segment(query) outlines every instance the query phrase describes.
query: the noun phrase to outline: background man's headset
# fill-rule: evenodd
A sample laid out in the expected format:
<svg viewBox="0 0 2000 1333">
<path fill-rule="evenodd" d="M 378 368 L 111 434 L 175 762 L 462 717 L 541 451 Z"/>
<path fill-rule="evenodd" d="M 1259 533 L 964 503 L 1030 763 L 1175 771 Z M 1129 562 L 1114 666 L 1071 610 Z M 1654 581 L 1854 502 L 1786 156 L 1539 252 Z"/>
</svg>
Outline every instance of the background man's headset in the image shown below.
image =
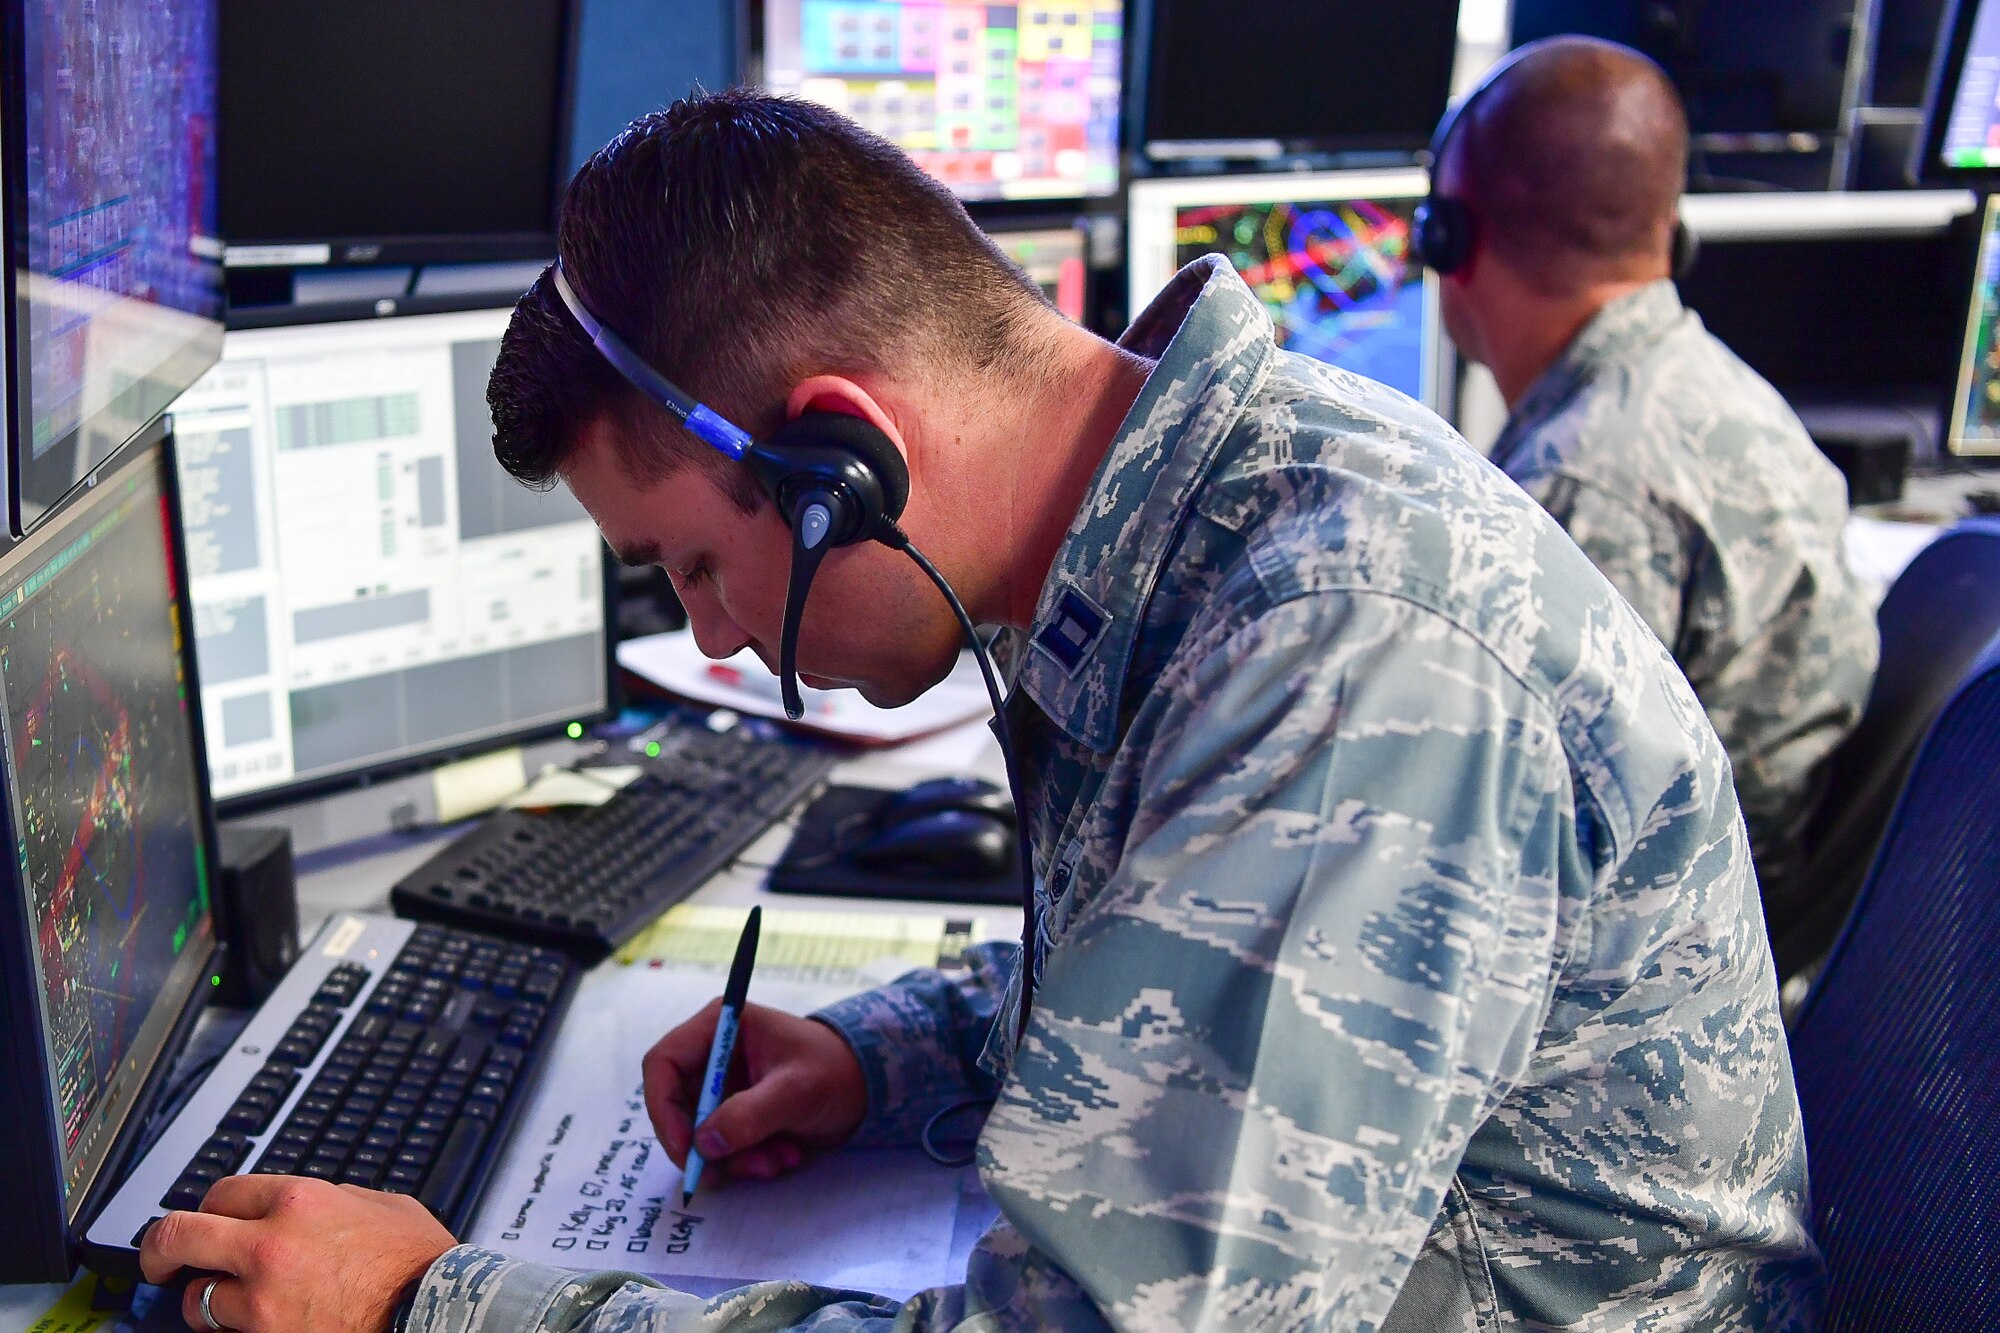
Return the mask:
<svg viewBox="0 0 2000 1333">
<path fill-rule="evenodd" d="M 751 470 L 792 533 L 791 565 L 780 642 L 781 688 L 786 714 L 796 721 L 805 713 L 797 682 L 797 640 L 803 611 L 816 573 L 828 550 L 871 540 L 908 554 L 948 601 L 978 661 L 993 709 L 1022 841 L 1020 860 L 1024 917 L 1021 1000 L 1016 1040 L 1024 1035 L 1033 993 L 1033 959 L 1037 915 L 1028 822 L 1003 698 L 988 652 L 967 612 L 943 576 L 896 525 L 910 493 L 907 466 L 898 448 L 871 422 L 841 412 L 806 411 L 788 423 L 768 442 L 762 442 L 677 387 L 592 314 L 570 283 L 559 257 L 550 271 L 558 298 L 605 359 L 634 388 L 674 416 L 698 439 Z"/>
<path fill-rule="evenodd" d="M 1591 39 L 1554 37 L 1523 45 L 1498 61 L 1467 94 L 1452 105 L 1437 126 L 1429 146 L 1430 192 L 1413 217 L 1412 238 L 1418 261 L 1444 277 L 1465 267 L 1473 257 L 1478 227 L 1473 211 L 1463 200 L 1438 193 L 1437 183 L 1444 153 L 1458 124 L 1465 120 L 1472 108 L 1516 66 L 1552 43 Z M 1676 281 L 1684 280 L 1692 270 L 1699 253 L 1699 238 L 1677 219 L 1672 239 L 1672 275 Z M 1651 59 L 1621 46 L 1618 51 Z"/>
</svg>

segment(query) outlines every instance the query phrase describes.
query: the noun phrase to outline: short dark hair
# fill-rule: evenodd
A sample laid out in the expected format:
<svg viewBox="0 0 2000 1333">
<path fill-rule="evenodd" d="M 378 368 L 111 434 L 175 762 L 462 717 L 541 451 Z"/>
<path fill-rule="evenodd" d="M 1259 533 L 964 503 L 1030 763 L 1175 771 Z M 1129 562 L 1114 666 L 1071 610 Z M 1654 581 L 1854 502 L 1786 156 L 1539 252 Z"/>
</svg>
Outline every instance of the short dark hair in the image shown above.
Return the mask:
<svg viewBox="0 0 2000 1333">
<path fill-rule="evenodd" d="M 1687 118 L 1677 91 L 1661 69 L 1636 51 L 1599 39 L 1572 37 L 1550 40 L 1500 77 L 1503 82 L 1469 109 L 1461 159 L 1474 213 L 1495 251 L 1546 290 L 1565 292 L 1603 273 L 1665 256 L 1687 169 L 1689 142 Z"/>
<path fill-rule="evenodd" d="M 952 195 L 896 147 L 831 110 L 802 100 L 741 90 L 695 95 L 636 121 L 592 157 L 571 180 L 561 206 L 557 240 L 566 276 L 592 314 L 681 387 L 760 437 L 783 424 L 783 397 L 793 384 L 814 373 L 998 366 L 1024 351 L 1035 313 L 1049 309 L 1044 294 L 1000 254 Z M 622 460 L 636 480 L 653 481 L 692 458 L 712 467 L 744 509 L 760 503 L 747 472 L 705 447 L 624 382 L 568 314 L 545 272 L 518 303 L 488 385 L 498 460 L 512 475 L 532 485 L 551 485 L 591 420 L 609 414 L 639 445 Z"/>
</svg>

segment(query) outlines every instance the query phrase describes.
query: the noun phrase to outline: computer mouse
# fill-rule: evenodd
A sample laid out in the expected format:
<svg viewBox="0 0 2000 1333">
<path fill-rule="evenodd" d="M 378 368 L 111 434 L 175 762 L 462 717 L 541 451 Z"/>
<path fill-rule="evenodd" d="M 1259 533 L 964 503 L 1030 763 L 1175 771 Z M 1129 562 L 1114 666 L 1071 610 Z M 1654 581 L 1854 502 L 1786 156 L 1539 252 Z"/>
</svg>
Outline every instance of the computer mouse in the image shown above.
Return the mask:
<svg viewBox="0 0 2000 1333">
<path fill-rule="evenodd" d="M 990 783 L 967 777 L 946 777 L 918 783 L 890 797 L 875 810 L 874 821 L 879 829 L 941 811 L 960 811 L 990 815 L 1010 825 L 1015 824 L 1015 812 L 1009 794 Z"/>
<path fill-rule="evenodd" d="M 984 879 L 1004 873 L 1010 868 L 1015 837 L 1012 826 L 989 812 L 944 809 L 887 824 L 860 842 L 846 855 L 856 868 L 903 876 L 937 879 Z"/>
</svg>

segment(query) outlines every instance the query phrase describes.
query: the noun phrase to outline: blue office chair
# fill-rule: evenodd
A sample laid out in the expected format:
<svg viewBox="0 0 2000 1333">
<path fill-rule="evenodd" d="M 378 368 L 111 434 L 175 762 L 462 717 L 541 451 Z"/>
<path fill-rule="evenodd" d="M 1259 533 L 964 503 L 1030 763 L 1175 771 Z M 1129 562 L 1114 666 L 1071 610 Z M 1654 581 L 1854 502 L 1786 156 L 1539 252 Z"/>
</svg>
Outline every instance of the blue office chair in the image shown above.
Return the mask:
<svg viewBox="0 0 2000 1333">
<path fill-rule="evenodd" d="M 1858 895 L 1920 743 L 1977 656 L 2000 629 L 2000 518 L 1973 518 L 1960 523 L 1918 554 L 1893 585 L 1877 613 L 1882 645 L 1880 666 L 1861 722 L 1827 761 L 1823 791 L 1804 837 L 1803 868 L 1785 884 L 1765 884 L 1765 913 L 1781 980 L 1801 975 L 1825 957 Z"/>
<path fill-rule="evenodd" d="M 1861 894 L 1799 1017 L 1791 1041 L 1808 1146 L 1817 1237 L 1829 1263 L 1832 1288 L 1827 1333 L 1946 1333 L 2000 1329 L 2000 637 L 1993 638 L 1942 710 L 1920 749 Z"/>
</svg>

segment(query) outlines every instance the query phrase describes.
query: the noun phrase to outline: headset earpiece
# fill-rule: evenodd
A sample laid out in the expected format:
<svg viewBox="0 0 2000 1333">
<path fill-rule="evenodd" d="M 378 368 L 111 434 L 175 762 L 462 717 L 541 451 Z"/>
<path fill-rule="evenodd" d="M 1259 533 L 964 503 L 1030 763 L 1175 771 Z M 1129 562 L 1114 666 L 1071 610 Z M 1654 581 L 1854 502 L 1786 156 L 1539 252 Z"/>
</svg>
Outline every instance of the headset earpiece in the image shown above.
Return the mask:
<svg viewBox="0 0 2000 1333">
<path fill-rule="evenodd" d="M 753 444 L 742 456 L 771 495 L 792 534 L 791 570 L 780 638 L 781 691 L 788 716 L 797 719 L 804 715 L 796 674 L 797 641 L 804 607 L 820 564 L 830 549 L 872 539 L 900 549 L 908 543 L 896 524 L 908 499 L 908 470 L 901 454 L 878 427 L 850 414 L 816 411 L 803 413 L 778 432 L 768 444 Z"/>
<path fill-rule="evenodd" d="M 1471 258 L 1474 224 L 1471 212 L 1461 200 L 1433 193 L 1417 209 L 1412 228 L 1412 237 L 1416 260 L 1442 276 L 1451 274 L 1463 268 Z"/>
<path fill-rule="evenodd" d="M 830 455 L 843 453 L 857 459 L 873 478 L 873 492 L 881 497 L 863 517 L 862 537 L 879 537 L 898 520 L 908 500 L 909 483 L 907 466 L 901 453 L 882 431 L 862 417 L 837 412 L 807 411 L 785 425 L 768 443 L 771 450 L 807 468 L 814 466 L 806 461 L 810 457 L 822 464 L 838 461 Z"/>
</svg>

